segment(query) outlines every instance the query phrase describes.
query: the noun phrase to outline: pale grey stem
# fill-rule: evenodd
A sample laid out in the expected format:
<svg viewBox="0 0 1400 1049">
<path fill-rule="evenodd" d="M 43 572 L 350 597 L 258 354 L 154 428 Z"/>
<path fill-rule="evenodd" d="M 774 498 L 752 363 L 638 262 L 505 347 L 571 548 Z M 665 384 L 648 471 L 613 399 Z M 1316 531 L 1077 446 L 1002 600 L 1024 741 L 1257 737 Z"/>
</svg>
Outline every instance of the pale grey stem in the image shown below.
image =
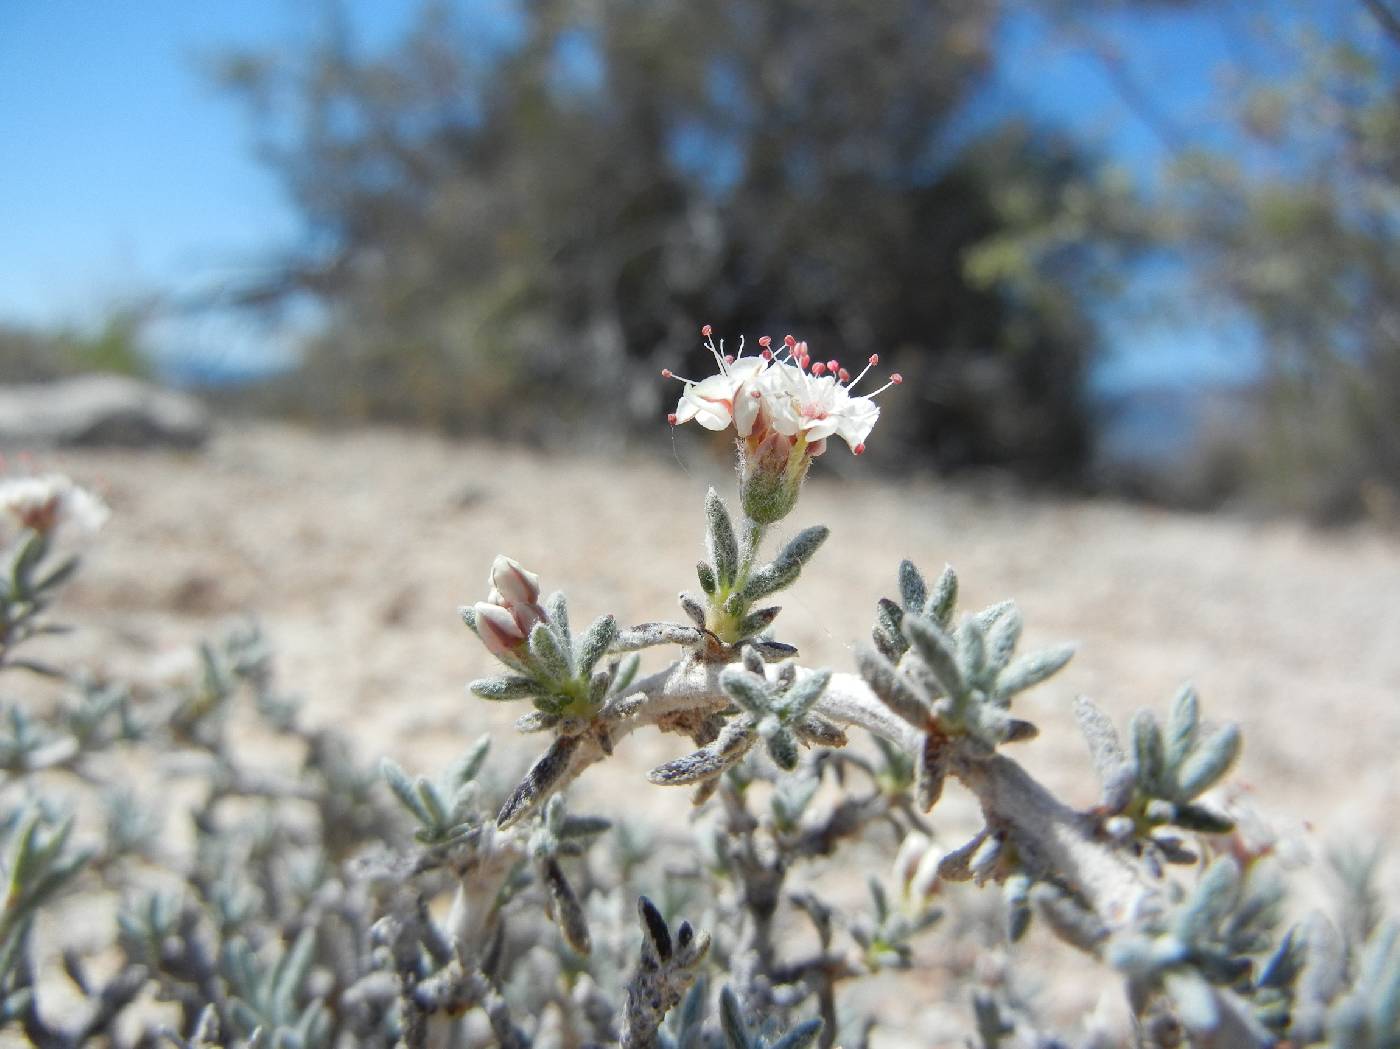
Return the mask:
<svg viewBox="0 0 1400 1049">
<path fill-rule="evenodd" d="M 1089 822 L 1057 799 L 1015 762 L 999 754 L 982 760 L 955 760 L 950 772 L 978 797 L 987 825 L 1009 836 L 1029 861 L 1054 874 L 1058 880 L 1077 892 L 1111 931 L 1128 925 L 1158 903 L 1158 892 L 1128 858 L 1096 838 Z M 635 716 L 612 726 L 614 741 L 639 728 L 688 710 L 707 714 L 729 703 L 718 682 L 721 666 L 683 660 L 638 682 L 632 691 L 646 696 Z M 813 710 L 836 722 L 860 727 L 912 751 L 918 744 L 919 732 L 891 712 L 857 674 L 836 673 Z M 576 751 L 572 765 L 557 786 L 561 788 L 604 754 L 592 739 Z"/>
</svg>

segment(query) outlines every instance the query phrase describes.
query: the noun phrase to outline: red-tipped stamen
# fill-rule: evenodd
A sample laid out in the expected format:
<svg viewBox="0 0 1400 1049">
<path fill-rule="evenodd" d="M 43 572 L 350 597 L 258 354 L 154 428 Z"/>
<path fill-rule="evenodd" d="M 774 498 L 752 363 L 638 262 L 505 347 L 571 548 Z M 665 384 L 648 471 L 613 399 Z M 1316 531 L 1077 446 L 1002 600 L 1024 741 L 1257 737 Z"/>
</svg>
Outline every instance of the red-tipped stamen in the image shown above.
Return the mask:
<svg viewBox="0 0 1400 1049">
<path fill-rule="evenodd" d="M 842 384 L 849 383 L 851 377 L 849 372 L 845 368 L 840 368 L 837 373 L 838 381 Z"/>
<path fill-rule="evenodd" d="M 853 454 L 858 456 L 864 453 L 866 449 L 865 443 L 857 443 L 852 449 Z"/>
<path fill-rule="evenodd" d="M 872 354 L 870 357 L 866 366 L 854 380 L 849 383 L 848 389 L 853 389 L 864 377 L 872 367 L 878 365 L 879 361 L 879 354 Z"/>
<path fill-rule="evenodd" d="M 674 426 L 678 425 L 678 417 L 676 413 L 671 413 L 667 415 L 667 420 L 670 425 L 674 427 Z"/>
<path fill-rule="evenodd" d="M 673 374 L 669 368 L 663 368 L 660 373 L 662 377 L 668 379 L 673 377 Z"/>
<path fill-rule="evenodd" d="M 815 376 L 821 376 L 827 371 L 827 365 L 823 362 L 818 362 L 812 366 L 812 374 Z"/>
<path fill-rule="evenodd" d="M 903 381 L 902 375 L 898 373 L 893 373 L 890 377 L 889 381 L 883 386 L 869 395 L 872 398 L 878 395 L 893 386 L 901 385 Z"/>
<path fill-rule="evenodd" d="M 760 347 L 766 349 L 771 345 L 771 337 L 764 335 L 757 340 Z"/>
<path fill-rule="evenodd" d="M 765 348 L 761 353 L 761 356 L 763 360 L 771 362 L 773 360 L 774 356 L 771 350 Z"/>
<path fill-rule="evenodd" d="M 793 335 L 789 334 L 784 336 L 784 345 L 790 349 L 796 346 L 797 342 Z"/>
<path fill-rule="evenodd" d="M 712 335 L 712 325 L 706 324 L 701 327 L 701 333 L 703 337 L 708 338 Z"/>
<path fill-rule="evenodd" d="M 832 359 L 826 362 L 827 370 L 833 373 L 839 372 L 840 368 L 839 361 L 835 359 Z"/>
<path fill-rule="evenodd" d="M 731 354 L 724 355 L 724 360 L 726 364 L 733 364 L 736 360 L 735 356 Z"/>
</svg>

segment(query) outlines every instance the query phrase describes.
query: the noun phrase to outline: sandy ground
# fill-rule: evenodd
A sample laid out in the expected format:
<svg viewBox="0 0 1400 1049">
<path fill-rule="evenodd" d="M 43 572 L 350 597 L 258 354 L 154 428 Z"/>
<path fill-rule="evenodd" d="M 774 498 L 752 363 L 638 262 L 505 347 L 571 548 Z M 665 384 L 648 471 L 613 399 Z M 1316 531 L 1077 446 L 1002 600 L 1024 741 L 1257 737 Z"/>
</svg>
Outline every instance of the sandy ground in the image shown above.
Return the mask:
<svg viewBox="0 0 1400 1049">
<path fill-rule="evenodd" d="M 438 768 L 483 730 L 520 763 L 539 743 L 515 737 L 509 725 L 519 710 L 472 700 L 462 685 L 489 670 L 487 656 L 454 613 L 457 605 L 485 597 L 485 573 L 494 553 L 507 552 L 571 595 L 574 625 L 610 610 L 624 622 L 679 617 L 674 594 L 693 585 L 706 483 L 733 489 L 727 465 L 691 444 L 671 456 L 610 458 L 598 449 L 559 457 L 380 430 L 327 438 L 282 427 L 225 431 L 204 454 L 88 452 L 47 457 L 40 465 L 64 470 L 104 491 L 115 513 L 65 606 L 93 659 L 135 669 L 255 612 L 279 648 L 282 682 L 307 698 L 310 717 L 348 728 L 369 755 L 388 753 L 414 771 Z M 876 598 L 895 593 L 894 568 L 907 555 L 932 575 L 947 561 L 958 567 L 966 603 L 1016 597 L 1027 619 L 1025 646 L 1075 639 L 1080 651 L 1068 670 L 1023 701 L 1044 736 L 1021 751 L 1025 762 L 1075 804 L 1088 804 L 1096 787 L 1068 708 L 1075 694 L 1089 694 L 1123 723 L 1141 705 L 1162 711 L 1183 680 L 1199 686 L 1208 718 L 1241 722 L 1247 746 L 1236 775 L 1260 808 L 1319 849 L 1354 835 L 1388 842 L 1400 826 L 1393 756 L 1400 739 L 1400 539 L 1363 529 L 1321 534 L 1295 523 L 1196 517 L 1108 503 L 1025 498 L 984 488 L 837 478 L 819 463 L 790 527 L 826 522 L 833 537 L 784 603 L 779 636 L 800 646 L 807 662 L 849 669 L 853 646 L 867 637 Z M 674 736 L 630 738 L 609 766 L 591 771 L 579 786 L 595 810 L 616 816 L 624 795 L 626 810 L 672 820 L 687 808 L 685 795 L 645 785 L 641 772 L 684 749 Z"/>
</svg>

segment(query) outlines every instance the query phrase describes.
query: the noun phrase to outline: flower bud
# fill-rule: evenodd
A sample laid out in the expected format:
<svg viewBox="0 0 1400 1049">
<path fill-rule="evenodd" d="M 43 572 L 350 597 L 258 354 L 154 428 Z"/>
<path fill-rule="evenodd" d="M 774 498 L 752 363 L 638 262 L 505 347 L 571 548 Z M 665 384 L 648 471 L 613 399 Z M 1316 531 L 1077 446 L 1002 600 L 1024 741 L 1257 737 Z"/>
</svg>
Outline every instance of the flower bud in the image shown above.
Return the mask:
<svg viewBox="0 0 1400 1049">
<path fill-rule="evenodd" d="M 742 507 L 748 518 L 758 524 L 769 525 L 781 520 L 793 509 L 812 458 L 804 439 L 785 436 L 774 430 L 767 430 L 758 441 L 748 440 L 741 445 L 740 482 Z"/>
<path fill-rule="evenodd" d="M 500 603 L 509 606 L 519 604 L 527 605 L 536 603 L 540 594 L 539 579 L 538 575 L 523 568 L 517 561 L 499 554 L 492 563 L 489 582 L 501 597 Z"/>
<path fill-rule="evenodd" d="M 502 659 L 513 656 L 516 651 L 525 644 L 527 635 L 521 628 L 511 611 L 499 605 L 480 601 L 474 607 L 477 630 L 482 642 L 491 654 Z"/>
</svg>

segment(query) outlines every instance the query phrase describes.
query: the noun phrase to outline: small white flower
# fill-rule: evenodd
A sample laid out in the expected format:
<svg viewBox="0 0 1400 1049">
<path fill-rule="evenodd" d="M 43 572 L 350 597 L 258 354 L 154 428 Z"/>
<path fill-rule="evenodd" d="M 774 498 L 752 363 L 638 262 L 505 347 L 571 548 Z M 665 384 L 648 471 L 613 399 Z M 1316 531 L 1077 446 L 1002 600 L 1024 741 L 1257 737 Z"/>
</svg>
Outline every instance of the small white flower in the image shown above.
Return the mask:
<svg viewBox="0 0 1400 1049">
<path fill-rule="evenodd" d="M 737 358 L 731 364 L 720 357 L 721 372 L 697 383 L 688 381 L 673 416 L 674 424 L 695 420 L 708 430 L 720 431 L 733 424 L 740 437 L 749 436 L 760 412 L 760 391 L 758 383 L 769 363 L 760 357 Z"/>
<path fill-rule="evenodd" d="M 675 411 L 669 418 L 673 426 L 694 420 L 707 429 L 721 431 L 733 424 L 740 437 L 748 436 L 758 419 L 760 411 L 758 382 L 770 362 L 763 356 L 744 357 L 742 345 L 738 357 L 729 357 L 713 344 L 708 324 L 702 331 L 707 340 L 706 344 L 720 368 L 720 373 L 699 381 L 681 379 L 686 384 Z M 661 373 L 668 378 L 680 378 L 667 369 Z"/>
<path fill-rule="evenodd" d="M 61 528 L 85 534 L 92 534 L 99 530 L 110 516 L 110 511 L 98 497 L 61 474 L 51 474 L 38 477 L 12 478 L 0 481 L 0 515 L 7 515 L 20 526 L 44 534 L 52 534 Z"/>
<path fill-rule="evenodd" d="M 807 344 L 788 336 L 785 341 L 786 360 L 774 362 L 762 378 L 764 409 L 772 429 L 787 437 L 803 436 L 815 449 L 813 454 L 821 454 L 827 437 L 840 436 L 857 455 L 864 451 L 864 443 L 880 415 L 873 398 L 891 386 L 902 383 L 902 376 L 895 372 L 885 386 L 867 396 L 852 396 L 851 391 L 879 361 L 878 355 L 872 355 L 863 370 L 853 379 L 837 360 L 813 363 Z"/>
<path fill-rule="evenodd" d="M 764 376 L 763 395 L 771 427 L 780 433 L 791 438 L 801 434 L 812 444 L 834 435 L 839 436 L 859 454 L 879 415 L 879 407 L 868 397 L 852 396 L 833 374 L 814 376 L 791 364 L 782 363 L 772 366 Z"/>
</svg>

